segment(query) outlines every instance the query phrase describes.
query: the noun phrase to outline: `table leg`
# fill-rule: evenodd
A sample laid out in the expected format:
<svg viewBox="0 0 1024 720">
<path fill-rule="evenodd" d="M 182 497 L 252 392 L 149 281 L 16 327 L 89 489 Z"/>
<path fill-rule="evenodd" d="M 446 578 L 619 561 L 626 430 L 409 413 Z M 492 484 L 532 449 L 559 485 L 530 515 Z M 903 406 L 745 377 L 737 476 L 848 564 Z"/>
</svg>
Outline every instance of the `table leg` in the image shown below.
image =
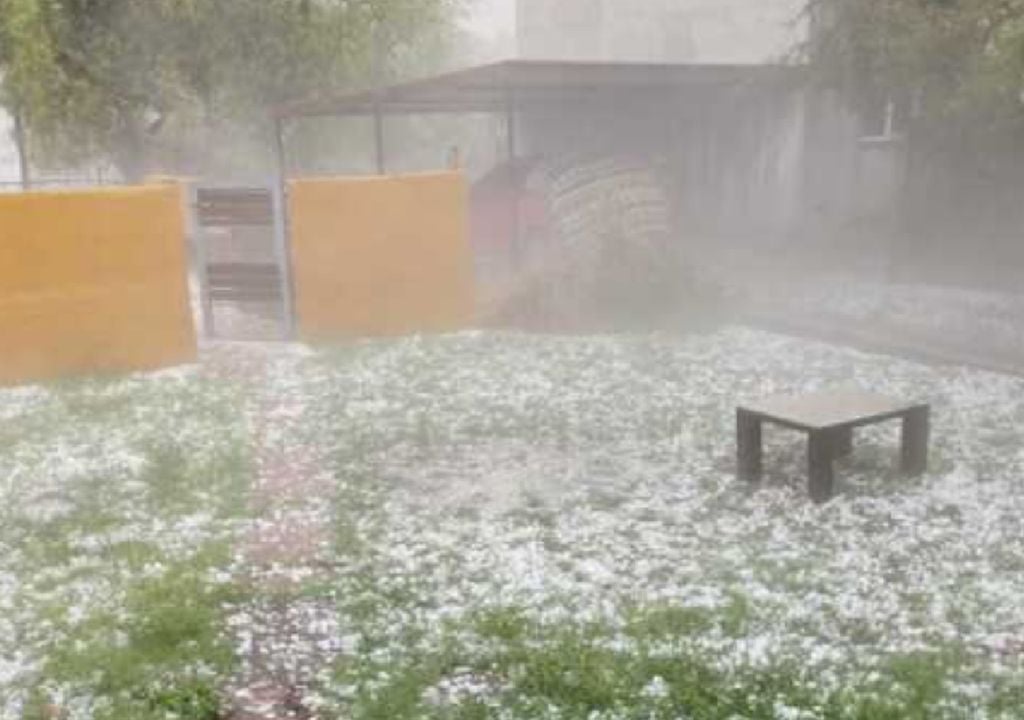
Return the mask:
<svg viewBox="0 0 1024 720">
<path fill-rule="evenodd" d="M 762 469 L 762 422 L 760 418 L 753 414 L 743 410 L 737 410 L 737 462 L 738 474 L 741 480 L 749 482 L 756 482 L 761 479 Z"/>
<path fill-rule="evenodd" d="M 840 458 L 847 457 L 852 454 L 854 437 L 852 428 L 841 428 L 834 431 L 834 458 Z"/>
<path fill-rule="evenodd" d="M 911 410 L 905 414 L 902 421 L 901 468 L 904 474 L 914 477 L 922 475 L 927 471 L 930 433 L 930 407 L 924 406 Z"/>
<path fill-rule="evenodd" d="M 833 463 L 837 441 L 835 432 L 827 430 L 813 431 L 809 434 L 808 457 L 809 491 L 814 502 L 823 503 L 832 499 L 834 492 L 834 482 Z"/>
</svg>

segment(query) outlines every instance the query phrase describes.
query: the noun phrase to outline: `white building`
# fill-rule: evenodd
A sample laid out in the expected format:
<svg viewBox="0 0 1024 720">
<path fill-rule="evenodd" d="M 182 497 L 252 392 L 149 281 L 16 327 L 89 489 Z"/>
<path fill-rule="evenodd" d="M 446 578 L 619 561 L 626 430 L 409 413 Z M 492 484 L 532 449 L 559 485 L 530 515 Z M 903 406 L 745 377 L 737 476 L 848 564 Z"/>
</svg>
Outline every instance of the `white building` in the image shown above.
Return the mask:
<svg viewBox="0 0 1024 720">
<path fill-rule="evenodd" d="M 519 56 L 530 59 L 630 61 L 714 64 L 760 64 L 779 61 L 792 53 L 806 37 L 807 22 L 803 10 L 806 0 L 517 0 Z"/>
</svg>

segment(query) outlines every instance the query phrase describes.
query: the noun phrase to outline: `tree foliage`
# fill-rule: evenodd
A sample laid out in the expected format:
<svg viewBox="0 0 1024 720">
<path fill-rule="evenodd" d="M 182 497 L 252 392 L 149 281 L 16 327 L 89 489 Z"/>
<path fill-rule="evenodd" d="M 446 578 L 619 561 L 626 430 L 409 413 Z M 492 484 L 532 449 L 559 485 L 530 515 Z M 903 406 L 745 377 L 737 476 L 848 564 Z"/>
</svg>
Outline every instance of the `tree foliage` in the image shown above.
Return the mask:
<svg viewBox="0 0 1024 720">
<path fill-rule="evenodd" d="M 1024 129 L 1024 0 L 811 0 L 810 9 L 820 29 L 811 44 L 812 59 L 825 80 L 859 101 L 877 94 L 906 98 L 916 117 L 932 125 L 974 133 Z"/>
<path fill-rule="evenodd" d="M 18 110 L 28 126 L 36 159 L 60 164 L 99 159 L 110 160 L 128 176 L 135 177 L 157 165 L 167 169 L 195 168 L 211 161 L 222 143 L 265 132 L 269 105 L 326 90 L 370 83 L 375 36 L 386 49 L 390 73 L 400 73 L 439 47 L 458 0 L 0 0 L 0 71 L 3 77 L 2 103 Z"/>
</svg>

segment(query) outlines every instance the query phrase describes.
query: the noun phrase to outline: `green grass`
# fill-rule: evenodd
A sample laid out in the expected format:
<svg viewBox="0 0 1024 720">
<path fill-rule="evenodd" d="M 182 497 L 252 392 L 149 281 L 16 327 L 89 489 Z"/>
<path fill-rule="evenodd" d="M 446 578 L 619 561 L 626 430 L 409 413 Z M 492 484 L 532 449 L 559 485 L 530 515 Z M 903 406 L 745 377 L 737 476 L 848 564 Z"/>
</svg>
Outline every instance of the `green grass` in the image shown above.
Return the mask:
<svg viewBox="0 0 1024 720">
<path fill-rule="evenodd" d="M 856 366 L 877 382 L 889 370 L 862 358 L 815 358 L 819 350 L 765 357 L 748 341 L 723 355 L 714 340 L 680 343 L 662 338 L 545 339 L 490 335 L 358 344 L 287 364 L 281 399 L 302 401 L 303 423 L 272 428 L 271 440 L 328 457 L 337 480 L 336 497 L 309 499 L 316 514 L 332 503 L 334 550 L 300 586 L 267 588 L 214 581 L 231 565 L 232 533 L 248 510 L 253 448 L 240 408 L 251 389 L 205 384 L 199 379 L 68 384 L 0 428 L 0 472 L 23 471 L 0 507 L 0 571 L 16 576 L 19 638 L 0 652 L 31 646 L 38 671 L 26 681 L 24 720 L 50 719 L 52 702 L 98 720 L 223 718 L 220 693 L 237 667 L 224 613 L 247 601 L 335 603 L 345 648 L 313 681 L 323 720 L 534 720 L 763 720 L 793 717 L 828 720 L 960 720 L 987 710 L 990 720 L 1024 717 L 1024 684 L 1011 677 L 1020 658 L 997 656 L 989 637 L 1016 615 L 999 606 L 1007 594 L 991 593 L 992 567 L 1011 583 L 1020 565 L 1015 520 L 998 521 L 1000 543 L 975 546 L 970 527 L 982 527 L 972 491 L 933 499 L 920 492 L 938 477 L 914 485 L 890 479 L 891 441 L 869 439 L 841 474 L 856 481 L 843 504 L 816 509 L 783 488 L 804 465 L 802 445 L 768 442 L 776 475 L 754 494 L 732 482 L 731 393 L 759 391 L 759 376 L 790 388 L 807 375 L 845 377 Z M 66 452 L 83 468 L 50 488 L 51 448 Z M 1003 438 L 992 435 L 993 469 L 1010 476 Z M 913 387 L 938 382 L 922 368 Z M 920 493 L 917 505 L 893 502 Z"/>
<path fill-rule="evenodd" d="M 715 624 L 714 613 L 710 610 L 701 608 L 675 607 L 667 606 L 645 609 L 632 609 L 628 614 L 629 619 L 626 629 L 628 635 L 638 640 L 656 640 L 664 638 L 685 638 L 712 630 Z"/>
<path fill-rule="evenodd" d="M 936 717 L 968 719 L 969 715 L 943 705 L 947 683 L 964 660 L 957 648 L 891 657 L 875 682 L 851 673 L 847 689 L 822 695 L 815 686 L 815 670 L 794 665 L 726 672 L 715 668 L 712 659 L 693 649 L 686 640 L 693 632 L 705 629 L 716 621 L 702 614 L 664 608 L 637 615 L 628 630 L 633 642 L 626 648 L 619 647 L 621 638 L 610 628 L 599 625 L 562 624 L 542 626 L 527 620 L 527 613 L 509 607 L 483 612 L 464 625 L 451 625 L 436 652 L 414 653 L 388 664 L 353 659 L 338 670 L 340 683 L 359 688 L 337 716 L 365 720 L 441 720 L 499 716 L 499 710 L 517 718 L 556 717 L 566 720 L 590 720 L 598 717 L 713 720 L 777 720 L 781 706 L 823 720 L 925 720 Z M 470 676 L 489 688 L 481 695 L 441 698 L 430 694 L 444 678 Z M 992 713 L 1014 709 L 1024 690 L 1019 684 L 1002 687 L 988 707 Z"/>
<path fill-rule="evenodd" d="M 0 435 L 0 469 L 37 481 L 6 485 L 0 544 L 15 551 L 4 554 L 0 569 L 20 579 L 12 604 L 18 629 L 17 646 L 0 646 L 0 652 L 25 652 L 36 668 L 0 693 L 0 697 L 20 696 L 23 720 L 37 720 L 72 710 L 98 720 L 153 720 L 174 717 L 184 720 L 213 720 L 221 716 L 221 692 L 237 662 L 224 618 L 229 606 L 240 599 L 238 586 L 218 579 L 232 563 L 233 523 L 245 514 L 252 474 L 251 453 L 237 387 L 188 377 L 115 380 L 93 379 L 56 384 L 38 396 Z M 66 459 L 59 477 L 51 477 L 55 449 Z"/>
<path fill-rule="evenodd" d="M 715 609 L 671 605 L 623 607 L 624 625 L 618 628 L 599 623 L 540 623 L 532 611 L 510 605 L 480 609 L 446 625 L 441 636 L 411 621 L 391 629 L 402 638 L 375 636 L 373 628 L 387 627 L 396 617 L 415 618 L 417 609 L 430 601 L 432 588 L 410 581 L 381 583 L 385 572 L 368 543 L 353 543 L 346 530 L 344 548 L 362 563 L 357 581 L 358 599 L 341 600 L 341 615 L 365 634 L 355 655 L 338 662 L 334 685 L 352 689 L 347 697 L 337 698 L 333 717 L 360 720 L 467 720 L 496 717 L 581 719 L 620 718 L 718 720 L 776 720 L 782 707 L 824 720 L 968 719 L 942 704 L 947 695 L 946 681 L 959 677 L 966 660 L 960 647 L 891 657 L 874 681 L 864 671 L 852 671 L 843 690 L 822 692 L 816 681 L 817 668 L 790 664 L 725 671 L 718 667 L 713 654 L 699 648 L 698 639 L 710 636 L 744 638 L 755 618 L 751 601 L 739 590 L 727 592 L 725 602 Z M 439 683 L 461 677 L 474 678 L 488 689 L 482 694 L 437 698 Z M 993 714 L 1021 697 L 1021 688 L 1009 685 L 999 688 L 989 706 Z M 375 495 L 372 484 L 356 483 L 354 512 L 364 513 L 367 499 Z M 352 517 L 353 508 L 340 500 L 339 517 Z M 406 649 L 394 657 L 395 646 Z"/>
<path fill-rule="evenodd" d="M 858 505 L 844 513 L 805 509 L 800 496 L 784 497 L 777 489 L 803 470 L 803 446 L 769 442 L 779 476 L 754 496 L 732 483 L 730 394 L 758 391 L 747 379 L 763 372 L 785 386 L 809 371 L 800 361 L 722 370 L 697 342 L 679 357 L 663 339 L 569 341 L 495 336 L 400 342 L 386 359 L 389 370 L 376 375 L 358 363 L 374 364 L 368 353 L 339 360 L 316 394 L 323 443 L 332 449 L 338 481 L 334 521 L 340 625 L 361 639 L 318 690 L 330 701 L 326 718 L 437 720 L 480 718 L 766 720 L 792 716 L 807 720 L 962 720 L 987 710 L 990 718 L 1024 716 L 1021 685 L 996 672 L 984 649 L 950 646 L 949 635 L 928 628 L 935 598 L 913 598 L 921 583 L 911 580 L 921 553 L 878 551 L 878 564 L 867 569 L 898 605 L 898 618 L 866 618 L 842 604 L 845 576 L 835 559 L 850 550 L 835 539 L 864 541 L 896 533 L 908 520 Z M 481 492 L 500 495 L 498 508 L 443 496 L 437 506 L 416 495 L 442 477 L 474 479 L 482 455 L 496 448 L 511 486 L 531 472 L 549 473 L 563 495 L 542 497 L 526 482 L 510 503 L 481 476 Z M 867 437 L 843 474 L 862 482 L 846 494 L 884 503 L 922 489 L 892 476 L 892 442 Z M 590 575 L 591 562 L 629 573 L 627 549 L 641 562 L 647 537 L 659 541 L 634 589 Z M 523 547 L 476 540 L 492 531 L 510 543 L 533 543 L 549 575 L 525 589 L 518 583 Z M 929 526 L 957 528 L 969 522 L 969 506 L 944 501 L 923 519 Z M 638 597 L 668 597 L 695 587 L 715 588 L 698 607 L 667 601 L 636 605 Z M 964 589 L 945 611 L 960 616 L 966 638 L 979 624 L 965 613 Z M 891 624 L 906 619 L 922 631 L 915 642 L 895 642 Z M 483 689 L 479 695 L 449 695 L 443 687 L 464 678 Z M 501 571 L 503 546 L 516 555 L 516 576 L 507 580 Z M 668 548 L 677 543 L 683 572 L 677 577 Z M 992 561 L 1012 571 L 1015 547 Z M 933 551 L 946 553 L 946 534 L 938 534 Z M 845 379 L 845 360 L 825 369 Z M 753 501 L 779 504 L 763 516 Z M 900 654 L 900 649 L 924 645 L 930 651 Z M 742 538 L 730 530 L 750 527 Z"/>
<path fill-rule="evenodd" d="M 210 571 L 225 565 L 229 548 L 221 543 L 205 547 L 191 559 L 165 569 L 159 577 L 131 582 L 126 590 L 123 607 L 117 612 L 97 613 L 70 631 L 68 640 L 52 652 L 46 664 L 39 687 L 56 684 L 79 691 L 100 699 L 93 712 L 96 720 L 164 719 L 171 713 L 182 720 L 213 720 L 220 717 L 220 685 L 236 665 L 232 646 L 224 632 L 225 608 L 239 597 L 237 587 L 209 582 Z M 26 718 L 41 717 L 42 707 L 51 703 L 42 689 L 33 692 L 36 701 L 26 712 Z"/>
</svg>

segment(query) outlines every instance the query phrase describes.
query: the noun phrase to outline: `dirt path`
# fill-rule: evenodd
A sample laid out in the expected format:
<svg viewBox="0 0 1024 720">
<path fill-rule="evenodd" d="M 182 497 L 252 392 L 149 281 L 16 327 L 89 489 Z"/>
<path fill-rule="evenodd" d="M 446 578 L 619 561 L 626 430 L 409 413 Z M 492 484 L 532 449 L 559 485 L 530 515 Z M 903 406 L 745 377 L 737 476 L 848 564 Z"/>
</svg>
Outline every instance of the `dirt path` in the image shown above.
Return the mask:
<svg viewBox="0 0 1024 720">
<path fill-rule="evenodd" d="M 251 387 L 253 400 L 246 409 L 254 440 L 256 474 L 251 495 L 253 522 L 244 534 L 236 553 L 242 582 L 252 589 L 252 600 L 234 613 L 230 622 L 241 660 L 241 669 L 227 692 L 230 700 L 226 717 L 232 720 L 310 720 L 316 717 L 307 697 L 312 682 L 338 652 L 337 614 L 332 604 L 307 596 L 303 589 L 323 578 L 324 559 L 331 546 L 330 507 L 333 480 L 317 448 L 288 441 L 298 433 L 289 432 L 306 422 L 304 399 L 282 391 L 275 382 L 290 360 L 279 358 L 283 345 L 267 346 L 230 346 L 212 349 L 207 365 L 210 373 L 243 381 Z"/>
</svg>

